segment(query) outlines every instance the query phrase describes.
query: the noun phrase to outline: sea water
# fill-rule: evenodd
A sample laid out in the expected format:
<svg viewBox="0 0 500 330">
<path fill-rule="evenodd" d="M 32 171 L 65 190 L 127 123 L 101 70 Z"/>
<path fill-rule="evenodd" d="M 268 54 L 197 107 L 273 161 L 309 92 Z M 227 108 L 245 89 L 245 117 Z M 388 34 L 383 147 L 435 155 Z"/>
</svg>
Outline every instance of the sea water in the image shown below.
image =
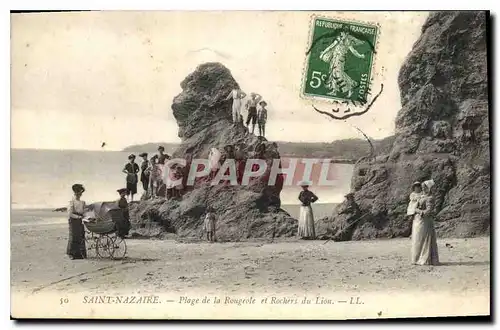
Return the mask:
<svg viewBox="0 0 500 330">
<path fill-rule="evenodd" d="M 72 197 L 71 185 L 75 183 L 81 183 L 85 186 L 86 190 L 82 198 L 89 203 L 96 201 L 111 201 L 119 198 L 116 190 L 125 186 L 125 175 L 122 170 L 127 161 L 128 152 L 108 151 L 11 149 L 11 204 L 13 209 L 40 209 L 66 207 Z M 319 197 L 319 202 L 314 206 L 317 210 L 323 207 L 319 204 L 329 204 L 341 202 L 345 193 L 349 191 L 353 165 L 347 164 L 330 164 L 328 179 L 334 179 L 334 186 L 312 186 L 311 190 Z M 298 196 L 301 188 L 296 185 L 284 187 L 281 193 L 282 206 L 294 215 L 298 212 L 299 201 Z M 325 212 L 329 213 L 333 207 L 324 205 Z M 139 197 L 142 192 L 142 187 L 139 183 L 138 188 Z M 143 162 L 138 157 L 137 162 Z M 294 180 L 295 184 L 300 180 Z M 286 205 L 290 205 L 289 211 Z"/>
</svg>

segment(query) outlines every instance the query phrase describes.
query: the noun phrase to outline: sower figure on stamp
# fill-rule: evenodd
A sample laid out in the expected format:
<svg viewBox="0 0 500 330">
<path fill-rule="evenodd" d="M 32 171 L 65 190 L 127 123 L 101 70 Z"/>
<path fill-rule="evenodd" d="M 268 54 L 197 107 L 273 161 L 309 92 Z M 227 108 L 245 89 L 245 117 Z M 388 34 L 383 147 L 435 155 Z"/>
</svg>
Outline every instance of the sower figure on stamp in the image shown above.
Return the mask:
<svg viewBox="0 0 500 330">
<path fill-rule="evenodd" d="M 265 137 L 265 127 L 267 120 L 267 107 L 266 109 L 267 104 L 265 100 L 259 102 L 260 107 L 259 108 L 258 112 L 257 117 L 259 132 L 259 136 L 264 137 Z"/>
<path fill-rule="evenodd" d="M 365 54 L 361 54 L 353 47 L 361 45 L 365 42 L 358 39 L 348 33 L 343 31 L 319 56 L 321 60 L 329 64 L 329 69 L 330 71 L 326 83 L 326 85 L 331 91 L 327 94 L 334 95 L 339 92 L 348 94 L 347 98 L 351 97 L 355 87 L 359 84 L 345 72 L 345 64 L 348 53 L 350 53 L 359 58 L 364 58 Z"/>
<path fill-rule="evenodd" d="M 256 93 L 251 92 L 253 93 L 250 94 L 250 99 L 248 100 L 246 104 L 246 108 L 248 112 L 246 123 L 246 125 L 249 129 L 249 125 L 251 121 L 252 123 L 252 128 L 251 132 L 253 135 L 255 128 L 255 126 L 257 122 L 257 105 L 262 98 L 262 96 Z"/>
<path fill-rule="evenodd" d="M 233 89 L 226 98 L 226 100 L 233 99 L 232 110 L 233 124 L 237 125 L 235 124 L 241 123 L 242 118 L 241 113 L 242 101 L 246 96 L 246 94 L 240 89 Z"/>
</svg>

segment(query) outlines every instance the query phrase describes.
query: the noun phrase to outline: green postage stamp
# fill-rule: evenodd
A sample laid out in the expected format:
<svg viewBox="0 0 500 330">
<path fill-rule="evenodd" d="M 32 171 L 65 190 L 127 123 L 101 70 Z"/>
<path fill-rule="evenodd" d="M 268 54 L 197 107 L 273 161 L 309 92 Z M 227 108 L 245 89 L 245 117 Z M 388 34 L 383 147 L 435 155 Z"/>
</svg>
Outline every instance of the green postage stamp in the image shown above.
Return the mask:
<svg viewBox="0 0 500 330">
<path fill-rule="evenodd" d="M 376 50 L 375 50 L 379 28 L 376 24 L 363 23 L 318 17 L 313 17 L 310 38 L 306 54 L 306 67 L 302 90 L 305 97 L 348 103 L 361 106 L 367 103 L 372 75 L 372 71 Z"/>
</svg>

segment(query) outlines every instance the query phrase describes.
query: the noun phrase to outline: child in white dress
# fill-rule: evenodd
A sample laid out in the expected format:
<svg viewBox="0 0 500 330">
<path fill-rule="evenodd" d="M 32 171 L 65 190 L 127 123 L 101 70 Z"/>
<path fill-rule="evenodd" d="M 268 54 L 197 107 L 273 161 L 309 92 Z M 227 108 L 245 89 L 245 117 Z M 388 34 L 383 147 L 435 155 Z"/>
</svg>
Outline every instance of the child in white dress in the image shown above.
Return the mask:
<svg viewBox="0 0 500 330">
<path fill-rule="evenodd" d="M 417 181 L 413 183 L 412 188 L 412 193 L 410 194 L 409 201 L 407 209 L 407 216 L 413 217 L 411 216 L 415 215 L 418 204 L 419 199 L 423 196 L 422 195 L 421 183 Z"/>
</svg>

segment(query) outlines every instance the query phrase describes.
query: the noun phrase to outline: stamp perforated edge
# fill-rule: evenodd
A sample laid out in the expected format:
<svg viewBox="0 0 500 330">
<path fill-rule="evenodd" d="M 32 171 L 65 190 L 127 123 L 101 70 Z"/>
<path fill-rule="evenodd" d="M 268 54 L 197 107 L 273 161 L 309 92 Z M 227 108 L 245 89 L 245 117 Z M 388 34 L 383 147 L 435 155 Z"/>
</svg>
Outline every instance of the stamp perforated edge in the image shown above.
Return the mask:
<svg viewBox="0 0 500 330">
<path fill-rule="evenodd" d="M 309 33 L 307 42 L 303 54 L 305 54 L 309 48 L 311 44 L 314 30 L 314 21 L 319 18 L 319 19 L 334 20 L 350 23 L 358 24 L 363 25 L 370 25 L 377 27 L 376 41 L 375 39 L 374 49 L 377 51 L 381 33 L 381 27 L 380 23 L 371 21 L 365 21 L 348 18 L 349 19 L 340 18 L 332 16 L 328 17 L 323 15 L 312 14 L 309 20 Z M 307 101 L 315 101 L 329 104 L 333 104 L 339 101 L 332 98 L 318 96 L 307 94 L 305 94 L 305 85 L 307 78 L 308 66 L 308 62 L 309 55 L 305 55 L 303 64 L 302 69 L 302 73 L 300 89 L 300 98 Z M 368 87 L 371 89 L 372 87 L 372 82 L 374 75 L 374 68 L 376 68 L 377 58 L 376 54 L 374 54 L 371 67 L 369 83 Z"/>
</svg>

